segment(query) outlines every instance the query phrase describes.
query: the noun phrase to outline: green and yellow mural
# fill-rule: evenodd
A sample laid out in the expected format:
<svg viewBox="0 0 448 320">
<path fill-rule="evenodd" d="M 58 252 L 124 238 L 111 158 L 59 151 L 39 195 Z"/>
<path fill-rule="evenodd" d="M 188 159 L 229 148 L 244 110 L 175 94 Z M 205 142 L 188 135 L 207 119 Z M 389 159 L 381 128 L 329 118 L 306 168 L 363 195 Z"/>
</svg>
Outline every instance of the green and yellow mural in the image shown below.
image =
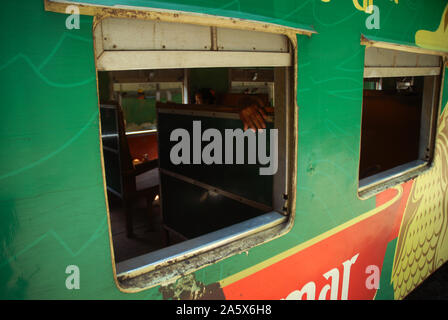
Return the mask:
<svg viewBox="0 0 448 320">
<path fill-rule="evenodd" d="M 447 50 L 448 46 L 448 7 L 444 10 L 440 24 L 436 31 L 420 30 L 416 33 L 415 38 L 415 43 L 419 46 L 423 48 L 438 50 L 442 49 L 443 50 Z"/>
</svg>

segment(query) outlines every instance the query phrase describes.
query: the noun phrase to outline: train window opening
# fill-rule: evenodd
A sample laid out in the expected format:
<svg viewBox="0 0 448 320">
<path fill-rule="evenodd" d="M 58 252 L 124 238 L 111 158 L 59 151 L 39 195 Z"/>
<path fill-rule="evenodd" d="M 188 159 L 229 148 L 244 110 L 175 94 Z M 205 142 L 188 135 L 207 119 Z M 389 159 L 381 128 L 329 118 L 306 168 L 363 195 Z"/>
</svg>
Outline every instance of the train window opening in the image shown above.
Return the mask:
<svg viewBox="0 0 448 320">
<path fill-rule="evenodd" d="M 366 47 L 362 113 L 359 176 L 359 192 L 361 196 L 368 195 L 414 177 L 430 166 L 434 152 L 434 143 L 437 120 L 442 65 L 440 56 L 427 55 L 380 48 Z"/>
<path fill-rule="evenodd" d="M 180 263 L 177 273 L 193 267 L 184 260 L 204 254 L 204 261 L 226 258 L 223 254 L 213 252 L 225 246 L 248 247 L 265 242 L 289 224 L 290 190 L 291 181 L 287 176 L 292 167 L 292 148 L 293 89 L 292 50 L 286 36 L 253 33 L 243 32 L 243 36 L 254 41 L 249 49 L 244 41 L 234 43 L 227 30 L 219 28 L 213 32 L 199 34 L 205 37 L 212 37 L 207 51 L 197 49 L 197 57 L 190 51 L 186 52 L 182 64 L 176 59 L 161 62 L 164 68 L 156 68 L 151 61 L 142 60 L 141 65 L 135 67 L 135 59 L 102 60 L 98 71 L 103 152 L 114 252 L 118 278 L 125 283 L 129 279 L 160 270 L 169 264 Z M 107 39 L 115 44 L 110 51 L 103 51 L 102 58 L 117 48 L 125 49 L 128 38 L 121 36 L 122 28 L 116 40 L 113 33 L 107 33 Z M 103 39 L 106 30 L 114 30 L 117 21 L 102 25 Z M 220 54 L 215 57 L 208 55 L 214 48 Z M 149 53 L 160 54 L 160 50 L 148 50 L 142 54 Z M 158 282 L 155 275 L 147 283 Z M 160 24 L 147 21 L 152 28 Z M 191 34 L 183 32 L 180 36 L 191 37 Z M 169 36 L 163 46 L 170 46 Z M 161 24 L 164 30 L 174 27 Z M 248 127 L 265 130 L 243 130 Z M 257 233 L 266 235 L 256 239 Z M 223 58 L 229 66 L 223 66 Z M 108 45 L 103 41 L 103 48 Z"/>
</svg>

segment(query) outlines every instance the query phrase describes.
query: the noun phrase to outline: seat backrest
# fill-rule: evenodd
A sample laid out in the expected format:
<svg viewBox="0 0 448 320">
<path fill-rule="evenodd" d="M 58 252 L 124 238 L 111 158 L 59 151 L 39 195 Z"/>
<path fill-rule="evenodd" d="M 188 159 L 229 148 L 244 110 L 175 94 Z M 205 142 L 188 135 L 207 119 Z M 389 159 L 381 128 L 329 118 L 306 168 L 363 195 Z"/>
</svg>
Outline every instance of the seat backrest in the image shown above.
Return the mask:
<svg viewBox="0 0 448 320">
<path fill-rule="evenodd" d="M 117 105 L 117 111 L 118 129 L 118 133 L 120 144 L 120 150 L 121 162 L 122 162 L 121 166 L 123 170 L 132 170 L 133 166 L 132 159 L 128 143 L 126 135 L 126 128 L 123 110 L 122 109 L 120 105 Z"/>
<path fill-rule="evenodd" d="M 117 118 L 119 142 L 120 164 L 122 181 L 123 183 L 123 197 L 127 198 L 127 195 L 136 191 L 136 186 L 135 177 L 129 174 L 134 168 L 130 151 L 126 135 L 126 127 L 123 110 L 120 104 L 117 104 Z"/>
<path fill-rule="evenodd" d="M 107 189 L 121 198 L 126 198 L 127 194 L 131 192 L 135 192 L 136 188 L 135 178 L 127 174 L 134 169 L 130 152 L 126 136 L 125 126 L 125 122 L 122 109 L 118 102 L 108 102 L 100 104 L 103 148 L 103 155 L 105 166 L 106 179 Z"/>
</svg>

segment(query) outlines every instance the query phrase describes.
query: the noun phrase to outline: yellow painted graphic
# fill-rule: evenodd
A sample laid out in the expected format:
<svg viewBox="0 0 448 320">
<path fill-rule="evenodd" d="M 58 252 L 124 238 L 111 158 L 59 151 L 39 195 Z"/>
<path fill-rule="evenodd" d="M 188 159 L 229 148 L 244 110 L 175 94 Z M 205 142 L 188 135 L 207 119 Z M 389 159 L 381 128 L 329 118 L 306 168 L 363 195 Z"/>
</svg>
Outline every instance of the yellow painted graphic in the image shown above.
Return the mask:
<svg viewBox="0 0 448 320">
<path fill-rule="evenodd" d="M 444 263 L 448 260 L 448 234 L 447 230 L 448 220 L 448 113 L 444 112 L 439 125 L 434 162 L 433 168 L 416 178 L 410 194 L 401 225 L 394 260 L 392 278 L 395 299 L 402 299 L 412 290 Z"/>
<path fill-rule="evenodd" d="M 354 3 L 355 8 L 361 11 L 368 13 L 372 13 L 372 8 L 374 4 L 374 0 L 362 0 L 362 5 L 360 4 L 360 0 L 353 0 L 353 5 Z M 390 0 L 393 1 L 397 5 L 399 0 Z M 329 2 L 332 0 L 320 0 L 323 2 Z"/>
<path fill-rule="evenodd" d="M 362 7 L 359 3 L 359 0 L 353 0 L 353 5 L 354 3 L 355 8 L 361 11 L 368 12 L 369 8 L 369 7 L 373 6 L 373 0 L 363 0 L 363 4 Z"/>
<path fill-rule="evenodd" d="M 429 49 L 436 50 L 441 50 L 448 51 L 448 5 L 447 5 L 442 16 L 440 24 L 437 30 L 433 32 L 425 30 L 420 30 L 416 33 L 415 38 L 415 42 L 418 46 Z"/>
</svg>

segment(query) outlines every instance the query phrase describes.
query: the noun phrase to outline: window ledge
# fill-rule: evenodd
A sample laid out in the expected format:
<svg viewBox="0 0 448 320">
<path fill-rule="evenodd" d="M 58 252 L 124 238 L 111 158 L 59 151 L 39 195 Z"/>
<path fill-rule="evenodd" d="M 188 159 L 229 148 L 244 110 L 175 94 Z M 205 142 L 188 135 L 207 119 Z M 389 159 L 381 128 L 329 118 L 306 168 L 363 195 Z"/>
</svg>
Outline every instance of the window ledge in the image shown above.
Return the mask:
<svg viewBox="0 0 448 320">
<path fill-rule="evenodd" d="M 286 222 L 287 217 L 274 211 L 226 228 L 189 240 L 146 254 L 130 259 L 124 261 L 117 264 L 117 278 L 120 280 L 135 277 L 167 265 L 169 265 L 191 256 L 197 255 L 229 243 L 276 226 Z"/>
<path fill-rule="evenodd" d="M 417 176 L 430 167 L 429 162 L 421 160 L 417 160 L 410 162 L 385 171 L 360 180 L 358 190 L 358 194 L 361 199 L 366 199 L 378 193 L 395 185 L 402 183 L 411 179 Z"/>
</svg>

